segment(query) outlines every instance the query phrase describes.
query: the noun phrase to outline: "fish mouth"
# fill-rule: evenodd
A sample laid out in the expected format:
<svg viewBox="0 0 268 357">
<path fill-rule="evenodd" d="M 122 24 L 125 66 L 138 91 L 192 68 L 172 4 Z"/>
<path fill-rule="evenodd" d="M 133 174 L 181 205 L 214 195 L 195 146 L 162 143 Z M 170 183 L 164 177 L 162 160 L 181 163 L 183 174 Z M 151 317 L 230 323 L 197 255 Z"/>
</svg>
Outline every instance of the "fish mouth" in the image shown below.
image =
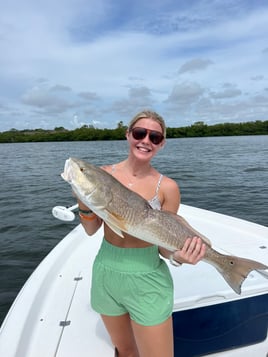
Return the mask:
<svg viewBox="0 0 268 357">
<path fill-rule="evenodd" d="M 74 191 L 77 195 L 79 198 L 79 188 L 78 190 L 79 185 L 85 185 L 85 180 L 84 176 L 83 169 L 80 168 L 79 163 L 76 159 L 72 158 L 70 158 L 65 161 L 64 171 L 61 174 L 61 176 L 65 181 L 71 185 Z M 90 185 L 88 184 L 83 190 L 84 194 L 86 194 L 87 198 L 90 199 L 97 189 L 98 188 L 94 185 Z"/>
<path fill-rule="evenodd" d="M 75 164 L 73 160 L 70 158 L 65 161 L 65 164 L 63 173 L 61 173 L 61 177 L 66 181 L 69 183 L 72 183 L 73 179 L 73 173 L 72 166 L 78 164 Z"/>
<path fill-rule="evenodd" d="M 71 180 L 67 177 L 65 172 L 63 172 L 62 171 L 61 176 L 63 179 L 64 180 L 68 182 L 69 183 L 71 183 Z"/>
</svg>

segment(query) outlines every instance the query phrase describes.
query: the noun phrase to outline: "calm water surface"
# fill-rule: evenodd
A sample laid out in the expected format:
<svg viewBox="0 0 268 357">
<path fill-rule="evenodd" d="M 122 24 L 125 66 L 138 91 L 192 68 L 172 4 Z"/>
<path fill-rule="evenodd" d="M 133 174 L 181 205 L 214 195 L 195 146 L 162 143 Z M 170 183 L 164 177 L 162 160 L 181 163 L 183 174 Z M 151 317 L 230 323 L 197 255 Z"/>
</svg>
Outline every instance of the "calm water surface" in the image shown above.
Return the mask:
<svg viewBox="0 0 268 357">
<path fill-rule="evenodd" d="M 0 323 L 1 323 L 15 297 L 25 281 L 38 264 L 48 253 L 78 222 L 64 223 L 55 219 L 51 214 L 52 207 L 56 205 L 68 206 L 75 203 L 70 190 L 70 186 L 61 179 L 60 174 L 63 169 L 65 160 L 70 156 L 76 156 L 97 165 L 113 163 L 125 158 L 128 150 L 126 141 L 100 142 L 33 143 L 17 144 L 0 144 L 0 171 L 1 175 L 0 208 L 0 251 Z M 268 136 L 195 138 L 168 140 L 164 149 L 159 152 L 153 163 L 158 170 L 176 180 L 180 186 L 183 203 L 231 215 L 268 226 Z"/>
</svg>

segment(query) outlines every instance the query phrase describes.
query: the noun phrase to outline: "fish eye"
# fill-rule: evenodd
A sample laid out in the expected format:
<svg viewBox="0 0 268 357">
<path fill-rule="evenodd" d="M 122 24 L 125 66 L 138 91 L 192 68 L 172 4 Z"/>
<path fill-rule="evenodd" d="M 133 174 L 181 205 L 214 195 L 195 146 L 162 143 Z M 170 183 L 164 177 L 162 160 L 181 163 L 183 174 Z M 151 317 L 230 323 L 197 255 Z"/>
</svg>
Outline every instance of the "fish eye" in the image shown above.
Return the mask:
<svg viewBox="0 0 268 357">
<path fill-rule="evenodd" d="M 83 166 L 82 168 L 81 166 L 80 171 L 83 172 L 84 170 Z"/>
</svg>

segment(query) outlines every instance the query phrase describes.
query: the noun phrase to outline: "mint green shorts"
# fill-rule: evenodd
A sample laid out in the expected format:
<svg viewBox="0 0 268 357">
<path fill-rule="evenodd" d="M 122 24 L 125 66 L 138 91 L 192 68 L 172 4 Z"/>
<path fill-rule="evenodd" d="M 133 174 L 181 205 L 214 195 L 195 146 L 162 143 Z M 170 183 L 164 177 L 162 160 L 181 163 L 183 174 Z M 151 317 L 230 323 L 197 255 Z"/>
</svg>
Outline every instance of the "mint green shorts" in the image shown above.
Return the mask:
<svg viewBox="0 0 268 357">
<path fill-rule="evenodd" d="M 159 324 L 163 322 L 171 316 L 173 307 L 173 283 L 171 275 L 165 262 L 159 256 L 157 245 L 144 248 L 120 248 L 113 245 L 103 239 L 102 244 L 94 263 L 93 270 L 91 292 L 91 304 L 93 309 L 100 314 L 111 316 L 118 316 L 129 313 L 131 319 L 137 323 L 146 326 L 150 326 Z"/>
</svg>

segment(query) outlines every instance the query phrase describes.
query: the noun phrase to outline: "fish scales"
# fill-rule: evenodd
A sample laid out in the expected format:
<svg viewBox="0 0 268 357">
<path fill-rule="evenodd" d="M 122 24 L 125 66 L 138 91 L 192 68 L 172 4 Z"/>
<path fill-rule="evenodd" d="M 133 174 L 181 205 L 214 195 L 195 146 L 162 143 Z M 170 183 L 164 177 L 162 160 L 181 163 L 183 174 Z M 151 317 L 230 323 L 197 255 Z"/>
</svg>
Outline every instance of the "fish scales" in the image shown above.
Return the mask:
<svg viewBox="0 0 268 357">
<path fill-rule="evenodd" d="M 212 247 L 210 241 L 201 233 L 197 231 L 182 217 L 169 212 L 153 210 L 144 198 L 125 187 L 109 173 L 82 160 L 74 158 L 66 160 L 64 171 L 62 175 L 63 179 L 68 182 L 79 199 L 100 217 L 101 217 L 110 228 L 121 237 L 126 233 L 144 241 L 166 248 L 172 252 L 183 247 L 185 240 L 189 237 L 199 236 L 207 246 L 206 252 L 203 260 L 216 268 L 230 286 L 237 294 L 241 294 L 241 285 L 251 271 L 255 270 L 267 277 L 267 266 L 257 261 L 229 255 L 221 254 Z"/>
<path fill-rule="evenodd" d="M 172 251 L 179 249 L 181 249 L 185 241 L 189 237 L 193 237 L 195 234 L 188 229 L 180 225 L 174 218 L 170 219 L 171 215 L 161 211 L 153 210 L 149 207 L 143 219 L 139 219 L 136 226 L 132 226 L 128 229 L 130 234 L 136 236 L 136 235 L 143 236 L 146 240 L 150 240 L 154 244 L 161 246 Z"/>
<path fill-rule="evenodd" d="M 141 196 L 137 198 L 135 194 L 131 191 L 127 189 L 122 190 L 122 185 L 120 184 L 112 195 L 113 195 L 113 199 L 108 202 L 107 209 L 111 214 L 114 214 L 122 219 L 127 222 L 128 226 L 136 226 L 140 224 L 141 220 L 146 219 L 150 206 Z M 137 210 L 139 213 L 139 215 L 136 214 Z M 118 181 L 115 183 L 119 183 Z"/>
</svg>

